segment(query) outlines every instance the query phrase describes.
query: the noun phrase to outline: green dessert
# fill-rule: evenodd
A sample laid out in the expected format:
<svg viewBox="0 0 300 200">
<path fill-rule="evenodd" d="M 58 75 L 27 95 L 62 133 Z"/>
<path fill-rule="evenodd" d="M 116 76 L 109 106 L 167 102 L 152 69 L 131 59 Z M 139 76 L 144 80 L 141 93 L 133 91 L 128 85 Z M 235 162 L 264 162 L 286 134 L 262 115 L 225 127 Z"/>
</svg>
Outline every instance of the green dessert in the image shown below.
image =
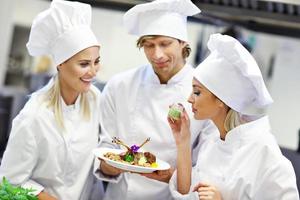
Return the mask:
<svg viewBox="0 0 300 200">
<path fill-rule="evenodd" d="M 170 108 L 168 114 L 168 115 L 170 118 L 170 119 L 175 121 L 179 119 L 180 119 L 183 109 L 183 107 L 181 105 L 177 104 L 173 104 Z"/>
</svg>

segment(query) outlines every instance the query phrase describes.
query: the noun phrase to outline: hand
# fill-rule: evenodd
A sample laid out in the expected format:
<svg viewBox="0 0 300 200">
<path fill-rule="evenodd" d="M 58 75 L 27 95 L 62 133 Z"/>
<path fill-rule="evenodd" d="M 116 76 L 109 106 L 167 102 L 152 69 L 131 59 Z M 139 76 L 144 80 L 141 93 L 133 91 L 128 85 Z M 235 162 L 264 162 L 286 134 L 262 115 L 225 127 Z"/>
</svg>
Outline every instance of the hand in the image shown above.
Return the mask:
<svg viewBox="0 0 300 200">
<path fill-rule="evenodd" d="M 211 185 L 206 184 L 202 183 L 199 183 L 194 187 L 193 192 L 197 191 L 199 196 L 199 200 L 222 200 L 222 197 L 220 193 L 217 189 L 217 188 Z"/>
<path fill-rule="evenodd" d="M 37 196 L 39 200 L 56 200 L 58 199 L 54 197 L 45 192 L 42 192 L 37 195 Z"/>
<path fill-rule="evenodd" d="M 113 176 L 117 176 L 122 173 L 125 172 L 125 171 L 114 167 L 107 164 L 104 160 L 100 159 L 98 160 L 101 160 L 100 167 L 99 167 L 102 173 L 104 173 L 106 175 Z"/>
<path fill-rule="evenodd" d="M 174 121 L 168 117 L 168 121 L 170 126 L 172 130 L 173 135 L 177 146 L 181 145 L 182 144 L 188 144 L 190 141 L 190 122 L 189 117 L 185 109 L 184 108 L 180 118 L 180 119 Z"/>
<path fill-rule="evenodd" d="M 163 182 L 168 183 L 169 183 L 170 178 L 172 177 L 173 173 L 176 170 L 173 168 L 171 168 L 167 170 L 159 170 L 155 171 L 152 173 L 141 173 L 139 174 L 148 178 Z"/>
</svg>

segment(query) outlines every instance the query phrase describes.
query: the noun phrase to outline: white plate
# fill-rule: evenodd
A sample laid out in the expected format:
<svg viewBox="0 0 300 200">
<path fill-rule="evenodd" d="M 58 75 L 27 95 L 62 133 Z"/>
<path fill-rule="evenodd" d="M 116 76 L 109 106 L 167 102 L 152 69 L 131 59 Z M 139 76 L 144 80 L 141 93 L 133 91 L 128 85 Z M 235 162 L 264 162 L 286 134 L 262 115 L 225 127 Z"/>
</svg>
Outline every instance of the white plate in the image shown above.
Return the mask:
<svg viewBox="0 0 300 200">
<path fill-rule="evenodd" d="M 166 170 L 170 168 L 170 165 L 166 162 L 157 158 L 156 159 L 157 167 L 146 167 L 128 164 L 116 161 L 111 160 L 103 156 L 108 152 L 111 152 L 117 154 L 119 154 L 125 151 L 125 150 L 120 149 L 102 148 L 97 148 L 93 150 L 93 154 L 97 157 L 101 158 L 102 159 L 108 164 L 112 166 L 123 170 L 140 173 L 149 173 L 153 172 L 157 170 Z"/>
</svg>

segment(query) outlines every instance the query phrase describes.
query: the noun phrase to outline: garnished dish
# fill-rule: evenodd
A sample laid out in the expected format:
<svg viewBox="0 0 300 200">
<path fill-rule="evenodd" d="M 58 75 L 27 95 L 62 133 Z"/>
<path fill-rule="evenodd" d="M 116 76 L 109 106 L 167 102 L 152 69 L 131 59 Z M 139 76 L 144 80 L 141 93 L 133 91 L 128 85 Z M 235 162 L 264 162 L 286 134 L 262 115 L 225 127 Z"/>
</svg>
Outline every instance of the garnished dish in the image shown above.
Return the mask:
<svg viewBox="0 0 300 200">
<path fill-rule="evenodd" d="M 119 149 L 107 148 L 103 147 L 94 149 L 93 152 L 94 155 L 104 161 L 108 164 L 116 168 L 126 171 L 141 173 L 151 173 L 157 170 L 166 170 L 170 168 L 170 165 L 166 162 L 158 158 L 153 154 L 149 152 L 145 152 L 141 149 L 144 145 L 150 141 L 150 138 L 148 138 L 140 145 L 134 145 L 130 146 L 130 147 L 123 142 L 118 138 L 114 137 L 112 142 L 122 146 L 127 149 Z"/>
<path fill-rule="evenodd" d="M 180 119 L 181 115 L 183 111 L 183 106 L 181 104 L 177 103 L 178 104 L 172 104 L 169 109 L 168 115 L 169 117 L 173 122 L 179 119 Z"/>
<path fill-rule="evenodd" d="M 156 156 L 149 152 L 139 152 L 138 150 L 148 142 L 150 141 L 150 138 L 148 138 L 140 145 L 133 145 L 130 147 L 123 142 L 118 138 L 114 137 L 112 142 L 122 146 L 126 148 L 128 150 L 119 154 L 117 154 L 112 152 L 108 152 L 103 156 L 105 157 L 111 160 L 112 160 L 129 164 L 134 165 L 136 165 L 146 167 L 157 167 L 156 158 Z"/>
</svg>

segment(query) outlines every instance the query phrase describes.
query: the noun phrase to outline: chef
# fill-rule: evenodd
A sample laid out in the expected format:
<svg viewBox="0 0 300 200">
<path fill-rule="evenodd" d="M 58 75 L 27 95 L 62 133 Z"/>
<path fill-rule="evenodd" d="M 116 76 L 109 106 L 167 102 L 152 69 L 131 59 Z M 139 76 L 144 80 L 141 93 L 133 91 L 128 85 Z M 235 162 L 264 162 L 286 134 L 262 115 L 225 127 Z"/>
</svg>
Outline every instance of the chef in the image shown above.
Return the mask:
<svg viewBox="0 0 300 200">
<path fill-rule="evenodd" d="M 193 168 L 189 159 L 189 146 L 191 134 L 189 130 L 189 119 L 186 113 L 176 122 L 169 121 L 178 148 L 177 161 L 177 169 L 170 182 L 170 189 L 175 199 L 179 199 L 244 200 L 248 199 L 263 200 L 295 200 L 299 199 L 296 183 L 295 173 L 290 161 L 283 156 L 270 128 L 268 117 L 260 113 L 273 101 L 265 85 L 259 68 L 251 54 L 235 39 L 226 35 L 212 34 L 208 42 L 208 47 L 211 54 L 195 69 L 193 83 L 193 91 L 189 99 L 193 109 L 195 120 L 211 119 L 218 128 L 218 134 L 206 139 L 199 150 L 197 165 Z"/>
<path fill-rule="evenodd" d="M 105 196 L 106 200 L 135 200 L 172 199 L 168 186 L 169 180 L 176 165 L 176 145 L 167 121 L 168 106 L 174 103 L 185 103 L 192 89 L 191 84 L 193 67 L 185 61 L 190 53 L 187 35 L 187 16 L 195 15 L 201 11 L 189 0 L 157 0 L 152 2 L 137 5 L 124 14 L 124 24 L 129 33 L 138 36 L 137 47 L 143 49 L 149 63 L 114 76 L 107 84 L 103 92 L 101 108 L 102 130 L 111 136 L 106 140 L 102 140 L 101 147 L 111 147 L 111 137 L 116 136 L 129 145 L 140 144 L 150 136 L 150 142 L 143 146 L 144 150 L 150 152 L 171 165 L 171 169 L 164 171 L 159 171 L 142 176 L 134 173 L 124 173 L 102 161 L 96 175 L 101 179 L 109 182 Z M 192 141 L 199 141 L 197 137 L 205 137 L 204 131 L 214 127 L 209 121 L 192 121 Z M 198 144 L 194 143 L 193 147 L 194 151 Z"/>
<path fill-rule="evenodd" d="M 98 143 L 100 92 L 90 84 L 99 68 L 99 52 L 100 46 L 94 34 L 90 28 L 91 20 L 91 6 L 83 3 L 54 0 L 51 4 L 50 8 L 37 15 L 33 22 L 27 46 L 29 54 L 33 56 L 47 55 L 52 57 L 53 61 L 57 67 L 57 73 L 46 86 L 32 94 L 25 106 L 14 120 L 7 147 L 3 157 L 0 172 L 0 177 L 5 176 L 12 184 L 34 189 L 34 194 L 41 200 L 84 200 L 91 199 L 92 189 L 95 180 L 92 171 L 94 158 L 91 151 Z"/>
</svg>

